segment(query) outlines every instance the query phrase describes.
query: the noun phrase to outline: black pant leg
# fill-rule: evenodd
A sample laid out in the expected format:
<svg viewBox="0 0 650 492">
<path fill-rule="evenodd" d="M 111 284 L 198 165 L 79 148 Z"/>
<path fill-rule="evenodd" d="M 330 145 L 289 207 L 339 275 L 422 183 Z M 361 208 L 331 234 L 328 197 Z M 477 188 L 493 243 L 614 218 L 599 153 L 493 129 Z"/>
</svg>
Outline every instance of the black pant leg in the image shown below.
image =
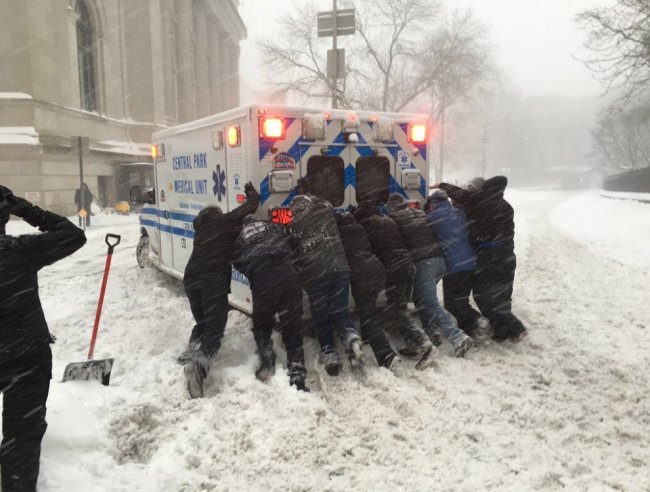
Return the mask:
<svg viewBox="0 0 650 492">
<path fill-rule="evenodd" d="M 189 302 L 191 311 L 195 321 L 195 325 L 192 330 L 190 338 L 190 344 L 196 343 L 200 343 L 205 328 L 203 307 L 202 298 L 200 279 L 199 275 L 190 275 L 184 277 L 183 282 L 185 292 Z"/>
<path fill-rule="evenodd" d="M 287 363 L 289 371 L 299 372 L 306 371 L 304 358 L 303 339 L 301 335 L 302 329 L 302 289 L 298 275 L 295 272 L 290 274 L 285 270 L 282 283 L 277 290 L 278 302 L 277 304 L 280 321 L 280 330 L 287 354 Z"/>
<path fill-rule="evenodd" d="M 3 368 L 3 373 L 0 377 L 0 389 L 4 395 L 2 421 L 3 439 L 0 448 L 0 467 L 2 488 L 3 492 L 26 491 L 35 491 L 40 467 L 41 442 L 47 427 L 46 418 L 46 403 L 49 392 L 52 365 L 51 352 L 48 345 L 38 356 L 23 357 L 10 366 L 8 371 Z"/>
<path fill-rule="evenodd" d="M 273 349 L 271 337 L 275 323 L 275 316 L 277 309 L 275 288 L 267 277 L 259 277 L 251 284 L 253 305 L 253 334 L 258 353 L 262 353 Z"/>
<path fill-rule="evenodd" d="M 200 274 L 201 296 L 201 302 L 204 315 L 204 328 L 201 339 L 201 351 L 211 357 L 217 353 L 221 345 L 221 340 L 224 335 L 229 309 L 228 298 L 231 277 L 230 268 L 226 271 L 205 273 Z"/>
<path fill-rule="evenodd" d="M 352 294 L 360 316 L 361 335 L 363 343 L 368 343 L 371 347 L 379 365 L 385 367 L 390 363 L 395 355 L 381 327 L 376 304 L 379 292 L 371 286 L 354 284 L 353 282 L 352 287 Z"/>
<path fill-rule="evenodd" d="M 512 314 L 511 308 L 513 287 L 516 265 L 516 259 L 514 253 L 510 251 L 502 251 L 497 247 L 477 254 L 478 265 L 474 290 L 474 297 L 480 310 L 489 320 L 493 330 L 495 339 L 504 339 L 514 337 L 526 329 L 518 318 Z"/>
<path fill-rule="evenodd" d="M 470 335 L 474 327 L 481 314 L 474 310 L 470 304 L 469 298 L 471 293 L 474 277 L 474 271 L 470 270 L 448 274 L 443 279 L 444 308 L 448 311 L 456 318 L 459 328 Z"/>
</svg>

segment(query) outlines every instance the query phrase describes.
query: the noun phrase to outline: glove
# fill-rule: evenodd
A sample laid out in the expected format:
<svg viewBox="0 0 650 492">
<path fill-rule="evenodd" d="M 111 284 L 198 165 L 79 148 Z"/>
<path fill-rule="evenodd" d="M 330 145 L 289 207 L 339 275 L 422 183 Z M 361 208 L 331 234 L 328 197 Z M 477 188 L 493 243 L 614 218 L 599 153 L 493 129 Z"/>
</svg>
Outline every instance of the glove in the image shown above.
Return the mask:
<svg viewBox="0 0 650 492">
<path fill-rule="evenodd" d="M 259 198 L 260 196 L 253 184 L 250 181 L 245 184 L 244 189 L 245 194 L 247 199 Z"/>
<path fill-rule="evenodd" d="M 308 179 L 305 177 L 301 178 L 299 178 L 297 182 L 297 190 L 299 194 L 307 194 L 309 191 L 309 186 Z"/>
<path fill-rule="evenodd" d="M 33 205 L 28 201 L 22 198 L 12 195 L 9 200 L 11 207 L 11 212 L 12 214 L 22 218 L 27 213 L 33 208 Z"/>
<path fill-rule="evenodd" d="M 0 186 L 0 201 L 3 201 L 8 199 L 13 196 L 13 192 L 8 188 L 1 185 Z"/>
</svg>

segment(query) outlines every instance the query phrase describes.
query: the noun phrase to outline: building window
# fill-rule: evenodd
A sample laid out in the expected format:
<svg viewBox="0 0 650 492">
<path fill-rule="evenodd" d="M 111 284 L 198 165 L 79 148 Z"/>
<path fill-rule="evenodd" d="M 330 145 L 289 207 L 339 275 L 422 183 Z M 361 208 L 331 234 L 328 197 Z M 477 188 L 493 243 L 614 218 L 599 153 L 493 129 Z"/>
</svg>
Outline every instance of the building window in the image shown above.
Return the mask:
<svg viewBox="0 0 650 492">
<path fill-rule="evenodd" d="M 78 15 L 78 19 L 76 23 L 78 63 L 80 90 L 81 109 L 93 112 L 97 111 L 96 53 L 96 31 L 94 27 L 88 6 L 84 0 L 76 0 L 75 8 Z"/>
</svg>

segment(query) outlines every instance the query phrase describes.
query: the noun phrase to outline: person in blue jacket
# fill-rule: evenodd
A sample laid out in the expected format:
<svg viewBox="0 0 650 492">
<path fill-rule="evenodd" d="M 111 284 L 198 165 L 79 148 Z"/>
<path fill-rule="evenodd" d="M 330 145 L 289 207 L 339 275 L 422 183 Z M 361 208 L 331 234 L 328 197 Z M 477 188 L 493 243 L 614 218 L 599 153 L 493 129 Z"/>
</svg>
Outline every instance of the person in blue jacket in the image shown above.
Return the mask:
<svg viewBox="0 0 650 492">
<path fill-rule="evenodd" d="M 469 335 L 473 335 L 482 318 L 480 313 L 471 307 L 469 299 L 472 290 L 474 274 L 477 265 L 475 251 L 469 240 L 469 227 L 467 219 L 463 211 L 452 206 L 445 191 L 439 188 L 429 198 L 427 202 L 427 219 L 439 240 L 443 250 L 447 272 L 443 278 L 444 307 L 456 318 L 460 329 Z"/>
</svg>

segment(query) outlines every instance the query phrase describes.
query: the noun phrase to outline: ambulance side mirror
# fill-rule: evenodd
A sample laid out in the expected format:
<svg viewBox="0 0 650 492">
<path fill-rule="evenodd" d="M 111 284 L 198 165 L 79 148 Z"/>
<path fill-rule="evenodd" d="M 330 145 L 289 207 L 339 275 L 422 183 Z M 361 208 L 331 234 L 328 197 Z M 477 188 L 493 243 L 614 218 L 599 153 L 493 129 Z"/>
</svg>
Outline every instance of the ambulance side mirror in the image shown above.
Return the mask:
<svg viewBox="0 0 650 492">
<path fill-rule="evenodd" d="M 131 186 L 129 195 L 131 203 L 136 205 L 147 204 L 155 204 L 155 188 L 151 188 L 143 190 L 137 185 L 136 185 L 132 187 Z"/>
</svg>

